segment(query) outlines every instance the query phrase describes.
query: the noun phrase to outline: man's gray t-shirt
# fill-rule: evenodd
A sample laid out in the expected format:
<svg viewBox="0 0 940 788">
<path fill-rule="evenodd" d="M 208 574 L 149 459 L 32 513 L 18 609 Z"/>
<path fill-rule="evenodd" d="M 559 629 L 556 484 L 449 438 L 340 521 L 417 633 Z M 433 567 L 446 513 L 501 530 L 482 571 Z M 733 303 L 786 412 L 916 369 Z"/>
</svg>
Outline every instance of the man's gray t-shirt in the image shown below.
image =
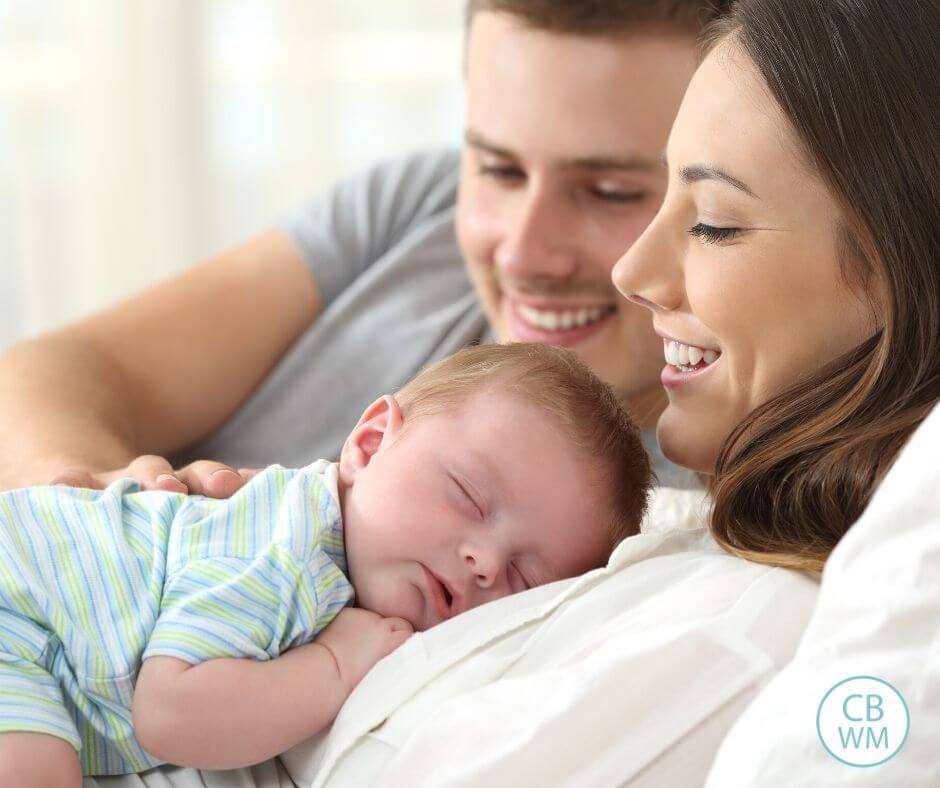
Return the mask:
<svg viewBox="0 0 940 788">
<path fill-rule="evenodd" d="M 454 222 L 460 158 L 455 150 L 422 152 L 385 163 L 343 181 L 284 218 L 278 226 L 299 249 L 317 283 L 323 311 L 234 415 L 213 435 L 173 459 L 177 464 L 200 458 L 218 460 L 237 467 L 257 467 L 276 462 L 299 468 L 318 458 L 337 459 L 343 442 L 366 407 L 380 395 L 395 392 L 426 366 L 470 344 L 496 341 L 466 273 L 457 243 Z M 697 486 L 693 475 L 668 463 L 662 455 L 651 432 L 643 434 L 661 484 L 684 487 Z"/>
</svg>

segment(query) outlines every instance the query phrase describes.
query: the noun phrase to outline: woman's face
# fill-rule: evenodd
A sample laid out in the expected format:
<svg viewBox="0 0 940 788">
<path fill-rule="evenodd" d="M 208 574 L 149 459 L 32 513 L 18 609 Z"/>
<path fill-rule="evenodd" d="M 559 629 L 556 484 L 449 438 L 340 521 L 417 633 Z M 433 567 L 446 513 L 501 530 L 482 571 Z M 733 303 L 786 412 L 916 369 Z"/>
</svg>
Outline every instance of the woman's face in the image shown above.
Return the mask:
<svg viewBox="0 0 940 788">
<path fill-rule="evenodd" d="M 676 463 L 712 474 L 719 448 L 732 429 L 752 410 L 869 337 L 875 330 L 875 315 L 866 296 L 851 289 L 840 274 L 839 211 L 817 174 L 801 157 L 795 137 L 750 60 L 727 39 L 711 52 L 695 74 L 678 113 L 667 147 L 669 185 L 663 206 L 646 231 L 614 267 L 613 281 L 623 294 L 651 310 L 655 331 L 662 337 L 666 361 L 661 377 L 670 401 L 658 424 L 658 435 L 664 454 Z"/>
</svg>

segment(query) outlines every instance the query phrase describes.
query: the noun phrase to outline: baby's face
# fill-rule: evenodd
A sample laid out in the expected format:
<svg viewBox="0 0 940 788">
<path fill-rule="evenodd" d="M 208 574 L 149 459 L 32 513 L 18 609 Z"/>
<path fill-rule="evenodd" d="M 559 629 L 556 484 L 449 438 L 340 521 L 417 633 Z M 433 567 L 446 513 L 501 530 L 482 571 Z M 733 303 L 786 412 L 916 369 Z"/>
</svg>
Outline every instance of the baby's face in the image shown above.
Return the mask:
<svg viewBox="0 0 940 788">
<path fill-rule="evenodd" d="M 608 497 L 601 473 L 576 450 L 555 422 L 534 406 L 500 392 L 483 392 L 448 412 L 421 418 L 402 431 L 386 432 L 379 448 L 355 475 L 344 496 L 344 528 L 349 569 L 359 605 L 384 615 L 403 617 L 420 631 L 479 604 L 538 585 L 580 574 L 604 563 L 608 554 Z"/>
</svg>

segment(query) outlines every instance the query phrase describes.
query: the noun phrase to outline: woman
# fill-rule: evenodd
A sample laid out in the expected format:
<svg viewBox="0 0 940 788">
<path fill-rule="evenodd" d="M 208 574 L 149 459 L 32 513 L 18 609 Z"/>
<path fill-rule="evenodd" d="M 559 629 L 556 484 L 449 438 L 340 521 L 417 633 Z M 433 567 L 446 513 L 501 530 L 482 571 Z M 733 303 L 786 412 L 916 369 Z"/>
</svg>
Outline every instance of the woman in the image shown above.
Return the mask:
<svg viewBox="0 0 940 788">
<path fill-rule="evenodd" d="M 623 544 L 606 571 L 481 608 L 414 639 L 378 666 L 349 702 L 326 746 L 316 751 L 317 785 L 406 785 L 689 785 L 701 782 L 723 733 L 768 678 L 790 658 L 815 599 L 814 582 L 792 568 L 815 571 L 861 512 L 906 439 L 940 397 L 940 148 L 933 137 L 940 118 L 940 59 L 932 39 L 940 24 L 940 6 L 932 0 L 911 5 L 888 0 L 741 0 L 719 30 L 684 99 L 668 145 L 669 191 L 657 218 L 614 270 L 614 282 L 626 297 L 649 308 L 668 355 L 662 378 L 670 400 L 657 429 L 666 456 L 711 477 L 710 533 L 719 544 L 748 562 L 717 550 L 703 531 L 671 530 L 683 502 L 664 493 L 654 502 L 652 528 Z M 315 773 L 304 752 L 285 759 L 297 780 Z"/>
<path fill-rule="evenodd" d="M 670 401 L 658 424 L 658 437 L 667 458 L 713 476 L 712 534 L 729 549 L 752 560 L 818 571 L 835 544 L 860 514 L 905 440 L 940 396 L 940 153 L 935 131 L 940 119 L 940 67 L 935 38 L 940 19 L 937 2 L 909 4 L 877 0 L 814 1 L 746 0 L 715 31 L 715 45 L 693 79 L 673 129 L 668 147 L 669 193 L 656 219 L 616 267 L 612 277 L 623 295 L 651 309 L 655 328 L 665 338 L 719 353 L 716 362 L 689 374 L 668 366 L 662 376 Z"/>
</svg>

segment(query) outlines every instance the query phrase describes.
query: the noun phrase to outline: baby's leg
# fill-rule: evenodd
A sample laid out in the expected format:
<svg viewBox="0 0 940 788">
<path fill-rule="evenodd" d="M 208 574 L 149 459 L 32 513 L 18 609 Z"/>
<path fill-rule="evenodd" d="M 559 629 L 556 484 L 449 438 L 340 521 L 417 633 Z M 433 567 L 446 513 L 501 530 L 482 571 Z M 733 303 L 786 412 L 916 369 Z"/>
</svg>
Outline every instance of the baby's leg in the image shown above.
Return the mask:
<svg viewBox="0 0 940 788">
<path fill-rule="evenodd" d="M 82 772 L 77 751 L 66 741 L 50 734 L 11 732 L 0 734 L 0 786 L 29 786 L 33 788 L 80 788 L 82 783 Z"/>
<path fill-rule="evenodd" d="M 22 645 L 26 640 L 16 640 L 10 636 L 10 630 L 17 624 L 24 631 L 23 620 L 12 615 L 3 616 L 0 608 L 0 623 L 7 640 L 13 647 L 6 651 L 0 642 L 0 786 L 44 786 L 80 788 L 82 780 L 82 769 L 78 751 L 81 741 L 73 721 L 65 707 L 61 690 L 54 677 L 41 666 L 19 656 L 28 649 Z"/>
</svg>

